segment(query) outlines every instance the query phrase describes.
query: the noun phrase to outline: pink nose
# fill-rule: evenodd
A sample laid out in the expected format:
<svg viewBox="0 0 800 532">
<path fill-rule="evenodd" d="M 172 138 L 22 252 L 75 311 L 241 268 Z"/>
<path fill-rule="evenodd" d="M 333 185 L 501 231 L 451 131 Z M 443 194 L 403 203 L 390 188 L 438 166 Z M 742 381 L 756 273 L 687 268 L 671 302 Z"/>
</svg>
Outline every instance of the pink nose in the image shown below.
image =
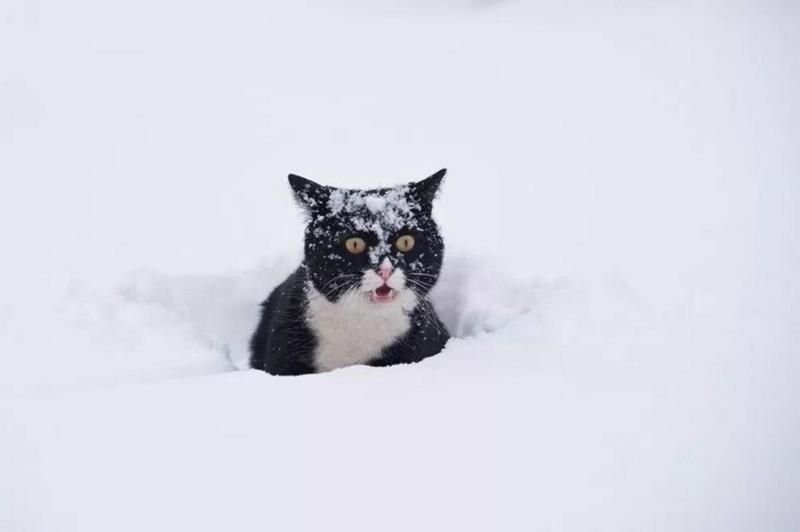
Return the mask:
<svg viewBox="0 0 800 532">
<path fill-rule="evenodd" d="M 393 267 L 388 261 L 384 261 L 379 268 L 378 273 L 381 279 L 386 282 L 393 272 Z"/>
</svg>

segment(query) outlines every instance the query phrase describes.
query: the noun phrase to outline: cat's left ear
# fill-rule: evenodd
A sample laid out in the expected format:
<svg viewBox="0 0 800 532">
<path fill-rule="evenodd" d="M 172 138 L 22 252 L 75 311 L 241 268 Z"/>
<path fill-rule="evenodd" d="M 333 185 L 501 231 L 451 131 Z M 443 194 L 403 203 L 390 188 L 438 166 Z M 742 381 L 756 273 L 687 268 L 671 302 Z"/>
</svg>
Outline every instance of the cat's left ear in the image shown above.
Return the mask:
<svg viewBox="0 0 800 532">
<path fill-rule="evenodd" d="M 436 196 L 442 181 L 447 171 L 445 167 L 432 175 L 420 181 L 410 185 L 412 192 L 422 201 L 430 205 Z"/>
<path fill-rule="evenodd" d="M 311 180 L 294 174 L 289 174 L 288 179 L 298 203 L 310 213 L 318 212 L 325 208 L 330 197 L 330 189 Z"/>
</svg>

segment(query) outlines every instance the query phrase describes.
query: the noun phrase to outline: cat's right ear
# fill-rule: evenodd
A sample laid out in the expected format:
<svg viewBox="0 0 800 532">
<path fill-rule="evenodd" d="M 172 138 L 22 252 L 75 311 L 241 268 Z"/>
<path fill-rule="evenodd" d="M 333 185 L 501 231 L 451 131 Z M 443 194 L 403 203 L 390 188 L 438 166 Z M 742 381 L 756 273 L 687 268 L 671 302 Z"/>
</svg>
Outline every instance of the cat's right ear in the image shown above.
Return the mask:
<svg viewBox="0 0 800 532">
<path fill-rule="evenodd" d="M 330 196 L 330 192 L 329 188 L 303 177 L 293 174 L 289 174 L 288 179 L 298 203 L 309 213 L 313 213 L 318 212 L 326 206 Z"/>
<path fill-rule="evenodd" d="M 415 194 L 423 201 L 427 204 L 431 204 L 436 196 L 442 181 L 448 169 L 443 168 L 432 175 L 418 182 L 410 184 Z"/>
</svg>

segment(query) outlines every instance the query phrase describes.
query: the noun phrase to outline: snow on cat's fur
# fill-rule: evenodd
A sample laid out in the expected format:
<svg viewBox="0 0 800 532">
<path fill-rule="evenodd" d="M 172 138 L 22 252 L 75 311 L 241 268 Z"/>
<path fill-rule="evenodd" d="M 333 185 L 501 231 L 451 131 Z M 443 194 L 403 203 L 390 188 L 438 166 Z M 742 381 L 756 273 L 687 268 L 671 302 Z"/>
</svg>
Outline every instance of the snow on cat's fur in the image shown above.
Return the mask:
<svg viewBox="0 0 800 532">
<path fill-rule="evenodd" d="M 418 361 L 440 352 L 449 336 L 428 299 L 428 293 L 438 279 L 442 263 L 444 244 L 432 214 L 432 203 L 446 171 L 442 170 L 422 181 L 390 188 L 367 190 L 347 190 L 324 186 L 291 174 L 289 180 L 297 199 L 308 215 L 303 264 L 263 302 L 262 318 L 251 340 L 251 366 L 276 374 L 299 374 L 330 370 L 355 364 L 385 365 Z M 355 240 L 355 249 L 347 248 Z"/>
</svg>

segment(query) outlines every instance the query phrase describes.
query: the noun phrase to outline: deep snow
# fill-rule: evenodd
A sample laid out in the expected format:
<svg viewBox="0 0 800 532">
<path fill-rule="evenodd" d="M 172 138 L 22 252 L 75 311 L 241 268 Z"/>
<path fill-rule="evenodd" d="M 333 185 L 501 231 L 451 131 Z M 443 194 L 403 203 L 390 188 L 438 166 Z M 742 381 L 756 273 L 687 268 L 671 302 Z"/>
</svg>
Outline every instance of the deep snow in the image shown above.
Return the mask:
<svg viewBox="0 0 800 532">
<path fill-rule="evenodd" d="M 680 4 L 499 1 L 308 0 L 294 3 L 145 1 L 137 2 L 5 0 L 0 12 L 0 530 L 504 530 L 792 530 L 800 527 L 800 395 L 797 384 L 800 331 L 800 160 L 800 8 L 791 2 Z M 415 366 L 350 369 L 299 378 L 276 378 L 242 368 L 259 301 L 298 263 L 303 222 L 285 179 L 291 171 L 334 186 L 375 188 L 419 179 L 446 165 L 449 170 L 436 210 L 448 246 L 445 270 L 433 300 L 454 338 L 442 354 Z"/>
</svg>

